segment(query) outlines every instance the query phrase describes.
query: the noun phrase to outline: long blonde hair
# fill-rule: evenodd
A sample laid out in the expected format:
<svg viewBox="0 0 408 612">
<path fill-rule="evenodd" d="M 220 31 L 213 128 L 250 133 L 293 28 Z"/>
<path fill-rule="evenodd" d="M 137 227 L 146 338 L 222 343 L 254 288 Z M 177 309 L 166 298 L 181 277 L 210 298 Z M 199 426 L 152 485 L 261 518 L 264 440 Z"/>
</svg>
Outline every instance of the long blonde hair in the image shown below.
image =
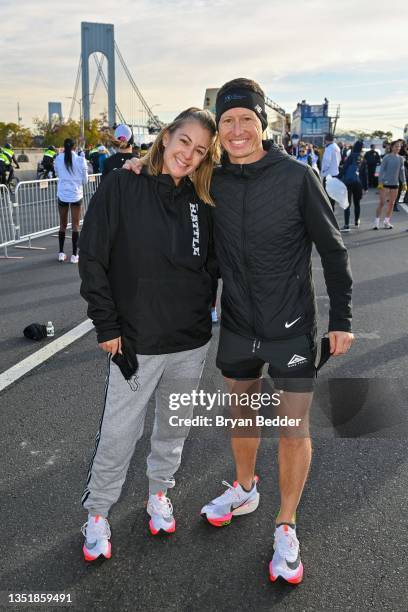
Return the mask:
<svg viewBox="0 0 408 612">
<path fill-rule="evenodd" d="M 156 176 L 162 172 L 164 155 L 165 148 L 163 144 L 163 138 L 166 133 L 172 134 L 186 123 L 192 121 L 198 121 L 202 127 L 210 132 L 211 136 L 211 142 L 206 155 L 198 167 L 190 177 L 195 187 L 198 197 L 204 202 L 214 207 L 214 202 L 210 194 L 210 186 L 214 165 L 218 163 L 220 156 L 220 152 L 215 121 L 213 116 L 208 110 L 204 110 L 194 107 L 190 107 L 181 113 L 169 124 L 164 127 L 160 132 L 151 147 L 141 160 L 142 164 L 146 165 L 150 174 Z"/>
</svg>

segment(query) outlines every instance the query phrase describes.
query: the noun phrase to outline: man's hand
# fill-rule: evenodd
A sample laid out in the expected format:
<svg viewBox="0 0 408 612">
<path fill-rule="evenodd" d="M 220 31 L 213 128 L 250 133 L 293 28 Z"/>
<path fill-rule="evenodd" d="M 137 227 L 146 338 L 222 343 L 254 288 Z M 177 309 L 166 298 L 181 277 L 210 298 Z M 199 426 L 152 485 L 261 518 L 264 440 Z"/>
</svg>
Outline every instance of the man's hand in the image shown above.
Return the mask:
<svg viewBox="0 0 408 612">
<path fill-rule="evenodd" d="M 405 182 L 402 186 L 402 190 L 401 188 L 402 191 L 407 191 L 407 185 Z"/>
<path fill-rule="evenodd" d="M 133 171 L 135 174 L 139 175 L 141 172 L 143 165 L 140 159 L 138 158 L 132 158 L 128 160 L 127 160 L 122 167 L 124 169 Z"/>
<path fill-rule="evenodd" d="M 380 184 L 379 182 L 378 187 L 379 190 L 384 189 L 384 186 L 381 182 Z"/>
<path fill-rule="evenodd" d="M 337 356 L 345 354 L 350 348 L 354 340 L 354 336 L 351 332 L 335 331 L 330 331 L 328 335 L 330 342 L 330 352 L 332 356 Z"/>
<path fill-rule="evenodd" d="M 116 353 L 118 353 L 122 354 L 122 346 L 121 337 L 119 337 L 105 342 L 99 343 L 99 347 L 104 351 L 112 354 L 112 356 L 116 355 Z"/>
</svg>

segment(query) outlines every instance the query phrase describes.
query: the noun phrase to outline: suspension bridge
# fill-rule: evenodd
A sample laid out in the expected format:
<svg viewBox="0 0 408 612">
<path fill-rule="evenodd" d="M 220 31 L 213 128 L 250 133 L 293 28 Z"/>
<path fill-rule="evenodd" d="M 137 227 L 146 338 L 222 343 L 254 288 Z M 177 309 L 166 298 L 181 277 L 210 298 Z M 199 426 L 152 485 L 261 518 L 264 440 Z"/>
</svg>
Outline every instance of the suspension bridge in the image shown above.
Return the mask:
<svg viewBox="0 0 408 612">
<path fill-rule="evenodd" d="M 79 117 L 82 128 L 85 121 L 91 121 L 91 107 L 93 118 L 99 115 L 104 117 L 110 127 L 117 123 L 126 123 L 133 128 L 136 140 L 142 141 L 147 139 L 148 135 L 157 133 L 164 124 L 152 110 L 160 104 L 154 104 L 150 106 L 137 85 L 114 37 L 114 24 L 106 24 L 81 22 L 81 49 L 75 82 L 68 118 L 73 119 L 78 103 L 79 107 Z M 121 83 L 126 82 L 126 95 L 120 99 L 116 90 L 116 83 L 119 79 Z M 107 96 L 107 113 L 106 110 L 106 94 Z M 101 89 L 105 95 L 100 95 Z"/>
</svg>

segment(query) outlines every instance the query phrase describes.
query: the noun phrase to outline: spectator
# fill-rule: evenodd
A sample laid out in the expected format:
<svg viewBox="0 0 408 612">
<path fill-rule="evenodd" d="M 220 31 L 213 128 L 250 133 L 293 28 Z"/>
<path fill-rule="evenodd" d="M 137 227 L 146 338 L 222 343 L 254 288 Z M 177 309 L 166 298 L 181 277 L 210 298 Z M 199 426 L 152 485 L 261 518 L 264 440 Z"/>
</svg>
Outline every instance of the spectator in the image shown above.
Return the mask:
<svg viewBox="0 0 408 612">
<path fill-rule="evenodd" d="M 399 154 L 403 158 L 404 162 L 405 175 L 407 178 L 408 174 L 408 152 L 406 147 L 406 143 L 403 141 L 399 141 L 401 142 L 401 146 Z M 393 210 L 399 212 L 399 209 L 398 204 L 400 200 L 402 192 L 403 192 L 403 185 L 400 180 L 399 183 L 399 187 L 397 196 L 396 201 L 395 201 Z M 405 191 L 404 202 L 406 199 L 406 193 Z"/>
<path fill-rule="evenodd" d="M 116 127 L 112 141 L 115 149 L 115 153 L 103 162 L 102 177 L 105 177 L 111 170 L 122 168 L 125 161 L 135 156 L 134 155 L 132 150 L 133 140 L 133 134 L 131 128 L 125 124 L 121 124 Z"/>
<path fill-rule="evenodd" d="M 380 169 L 379 178 L 380 201 L 376 211 L 376 216 L 374 230 L 378 230 L 379 228 L 382 210 L 386 205 L 386 211 L 384 221 L 384 229 L 391 229 L 394 227 L 390 224 L 394 204 L 397 197 L 400 182 L 406 191 L 406 181 L 404 165 L 404 160 L 399 154 L 401 145 L 399 140 L 391 142 L 390 146 L 391 152 L 385 155 L 382 161 Z"/>
<path fill-rule="evenodd" d="M 379 154 L 376 150 L 374 144 L 370 144 L 370 150 L 366 152 L 364 157 L 367 165 L 368 181 L 368 186 L 375 188 L 378 186 L 378 176 L 375 176 L 376 172 L 377 166 L 381 164 L 381 158 Z"/>
<path fill-rule="evenodd" d="M 360 227 L 360 202 L 363 195 L 363 190 L 367 193 L 368 186 L 367 165 L 365 160 L 362 156 L 363 141 L 358 140 L 354 145 L 342 168 L 341 178 L 347 187 L 349 206 L 344 212 L 344 224 L 342 231 L 348 232 L 350 228 L 349 224 L 351 204 L 354 203 L 354 219 L 356 228 Z"/>
<path fill-rule="evenodd" d="M 324 188 L 326 184 L 326 180 L 328 176 L 337 177 L 339 173 L 339 167 L 341 160 L 341 155 L 340 150 L 338 146 L 334 141 L 334 136 L 331 134 L 326 134 L 325 141 L 325 148 L 323 156 L 322 163 L 321 174 L 323 178 L 323 182 Z M 335 201 L 329 198 L 334 211 Z"/>
<path fill-rule="evenodd" d="M 99 152 L 98 159 L 98 171 L 99 173 L 103 173 L 104 166 L 105 162 L 109 157 L 109 153 L 105 146 L 101 144 L 98 148 L 98 154 Z"/>
<path fill-rule="evenodd" d="M 55 158 L 54 166 L 56 174 L 59 179 L 57 187 L 58 207 L 60 221 L 59 236 L 59 248 L 58 261 L 62 263 L 67 259 L 64 250 L 65 235 L 68 219 L 68 214 L 70 208 L 71 210 L 72 232 L 72 250 L 71 263 L 78 264 L 78 254 L 77 250 L 78 246 L 80 219 L 83 200 L 83 185 L 87 183 L 88 176 L 86 162 L 85 158 L 75 153 L 75 144 L 72 139 L 68 138 L 64 142 L 64 151 Z"/>
</svg>

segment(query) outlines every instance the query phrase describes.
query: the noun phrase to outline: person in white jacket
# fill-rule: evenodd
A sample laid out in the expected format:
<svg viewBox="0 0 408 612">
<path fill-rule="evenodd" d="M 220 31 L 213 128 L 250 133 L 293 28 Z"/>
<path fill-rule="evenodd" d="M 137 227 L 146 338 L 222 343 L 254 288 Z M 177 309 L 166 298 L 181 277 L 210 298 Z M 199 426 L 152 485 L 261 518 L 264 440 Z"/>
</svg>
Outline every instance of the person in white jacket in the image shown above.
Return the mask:
<svg viewBox="0 0 408 612">
<path fill-rule="evenodd" d="M 59 238 L 59 248 L 58 261 L 63 262 L 67 259 L 64 250 L 65 235 L 68 219 L 69 207 L 71 210 L 72 234 L 72 255 L 70 261 L 75 264 L 78 263 L 79 258 L 78 253 L 78 248 L 79 230 L 81 211 L 83 200 L 83 185 L 87 183 L 88 177 L 88 172 L 85 158 L 75 153 L 75 144 L 72 139 L 68 138 L 64 142 L 64 151 L 57 156 L 54 163 L 55 172 L 59 180 L 57 188 L 58 206 L 60 219 Z"/>
<path fill-rule="evenodd" d="M 340 149 L 334 141 L 334 136 L 331 134 L 326 134 L 325 139 L 325 148 L 322 160 L 321 169 L 321 175 L 323 179 L 323 184 L 326 188 L 326 181 L 328 176 L 337 177 L 339 173 L 339 167 L 341 160 L 341 156 Z M 335 202 L 332 198 L 328 197 L 334 210 Z"/>
</svg>

